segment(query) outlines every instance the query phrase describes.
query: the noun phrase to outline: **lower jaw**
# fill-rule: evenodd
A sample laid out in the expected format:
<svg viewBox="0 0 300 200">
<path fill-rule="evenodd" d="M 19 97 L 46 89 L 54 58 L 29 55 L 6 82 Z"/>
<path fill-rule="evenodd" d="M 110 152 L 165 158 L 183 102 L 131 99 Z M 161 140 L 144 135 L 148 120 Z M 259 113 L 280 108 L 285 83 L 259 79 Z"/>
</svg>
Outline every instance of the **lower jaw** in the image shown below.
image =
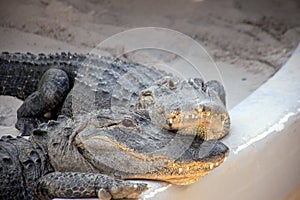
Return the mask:
<svg viewBox="0 0 300 200">
<path fill-rule="evenodd" d="M 197 181 L 204 176 L 208 174 L 215 168 L 225 161 L 226 157 L 226 156 L 217 162 L 196 162 L 189 164 L 185 166 L 184 167 L 177 164 L 172 164 L 172 167 L 168 169 L 168 168 L 156 173 L 153 172 L 148 174 L 140 175 L 131 175 L 127 177 L 121 177 L 124 179 L 137 180 L 135 179 L 143 180 L 141 179 L 148 180 L 161 181 L 170 183 L 176 185 L 188 185 L 193 183 Z M 164 171 L 170 171 L 166 174 L 164 174 Z"/>
</svg>

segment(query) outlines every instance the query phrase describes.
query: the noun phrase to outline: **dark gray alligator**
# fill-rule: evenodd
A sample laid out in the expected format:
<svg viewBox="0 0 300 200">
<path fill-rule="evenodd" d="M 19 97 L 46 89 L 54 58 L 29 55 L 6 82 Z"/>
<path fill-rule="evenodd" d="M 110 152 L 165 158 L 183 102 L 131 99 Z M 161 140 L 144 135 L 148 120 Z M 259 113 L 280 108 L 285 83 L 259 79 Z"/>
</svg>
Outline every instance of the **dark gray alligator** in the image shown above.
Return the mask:
<svg viewBox="0 0 300 200">
<path fill-rule="evenodd" d="M 18 120 L 17 127 L 25 134 L 30 135 L 29 139 L 6 137 L 0 139 L 0 197 L 6 199 L 51 199 L 57 197 L 69 198 L 98 197 L 102 199 L 134 198 L 147 189 L 147 184 L 129 182 L 125 179 L 144 179 L 159 180 L 181 185 L 193 183 L 222 163 L 228 154 L 228 148 L 218 140 L 229 132 L 230 121 L 225 106 L 225 92 L 223 86 L 217 81 L 204 82 L 198 78 L 183 80 L 163 71 L 135 63 L 126 62 L 113 58 L 65 53 L 49 55 L 40 54 L 2 53 L 0 57 L 0 95 L 15 96 L 25 101 L 18 111 Z"/>
</svg>

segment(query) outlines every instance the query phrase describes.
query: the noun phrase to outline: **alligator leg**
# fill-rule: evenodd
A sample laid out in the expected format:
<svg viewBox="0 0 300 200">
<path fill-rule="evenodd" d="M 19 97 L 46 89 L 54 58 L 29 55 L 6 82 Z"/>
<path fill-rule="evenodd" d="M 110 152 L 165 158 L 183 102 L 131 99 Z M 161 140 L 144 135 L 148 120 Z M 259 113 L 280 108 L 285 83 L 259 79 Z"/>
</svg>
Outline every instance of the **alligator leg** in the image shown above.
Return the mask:
<svg viewBox="0 0 300 200">
<path fill-rule="evenodd" d="M 72 172 L 54 172 L 44 176 L 40 179 L 38 183 L 35 191 L 35 195 L 40 199 L 67 198 L 87 198 L 98 197 L 102 200 L 116 199 L 131 198 L 136 198 L 143 192 L 148 189 L 148 185 L 143 183 L 133 183 L 133 182 L 116 179 L 114 179 L 108 176 L 100 174 Z"/>
<path fill-rule="evenodd" d="M 21 131 L 22 135 L 30 135 L 33 129 L 37 128 L 39 124 L 48 120 L 48 118 L 52 119 L 57 116 L 45 116 L 49 113 L 56 115 L 57 113 L 53 112 L 63 101 L 67 95 L 69 91 L 69 80 L 68 76 L 64 71 L 59 69 L 52 68 L 45 72 L 41 79 L 39 83 L 38 90 L 27 97 L 17 112 L 18 121 L 16 127 Z"/>
<path fill-rule="evenodd" d="M 214 80 L 209 80 L 211 81 L 206 82 L 204 86 L 205 91 L 208 92 L 210 91 L 208 90 L 211 90 L 215 91 L 218 95 L 221 101 L 223 102 L 224 106 L 226 106 L 226 103 L 225 90 L 222 84 L 218 81 Z"/>
</svg>

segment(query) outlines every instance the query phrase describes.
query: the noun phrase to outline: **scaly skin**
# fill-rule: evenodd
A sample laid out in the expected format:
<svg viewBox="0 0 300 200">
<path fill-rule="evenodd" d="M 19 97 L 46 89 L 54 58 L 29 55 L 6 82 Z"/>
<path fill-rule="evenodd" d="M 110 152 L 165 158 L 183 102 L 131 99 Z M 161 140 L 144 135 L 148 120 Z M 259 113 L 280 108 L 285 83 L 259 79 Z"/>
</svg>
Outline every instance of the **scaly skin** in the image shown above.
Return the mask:
<svg viewBox="0 0 300 200">
<path fill-rule="evenodd" d="M 75 113 L 89 112 L 94 109 L 108 110 L 111 107 L 110 102 L 116 98 L 122 97 L 123 103 L 128 100 L 126 97 L 127 93 L 133 88 L 132 83 L 136 84 L 134 89 L 139 90 L 151 84 L 156 80 L 168 74 L 162 71 L 155 70 L 136 63 L 127 63 L 115 58 L 109 58 L 86 54 L 72 54 L 68 53 L 54 54 L 47 55 L 43 54 L 34 55 L 30 53 L 11 53 L 3 52 L 0 56 L 0 95 L 6 95 L 15 96 L 25 101 L 18 111 L 18 120 L 16 127 L 25 135 L 30 135 L 30 132 L 40 124 L 48 119 L 55 119 L 61 113 L 68 116 L 72 116 Z M 118 85 L 120 79 L 130 87 L 121 89 L 119 94 L 111 93 Z M 91 101 L 95 101 L 95 105 L 90 105 L 90 96 L 95 97 Z M 77 82 L 74 87 L 75 77 Z M 67 101 L 64 100 L 68 94 Z M 68 92 L 73 88 L 71 92 Z"/>
<path fill-rule="evenodd" d="M 101 118 L 90 115 L 81 115 L 72 119 L 64 117 L 44 124 L 30 136 L 29 140 L 22 138 L 2 137 L 0 141 L 0 199 L 41 199 L 64 198 L 81 198 L 100 197 L 108 199 L 129 198 L 136 197 L 148 188 L 147 184 L 124 181 L 119 179 L 143 179 L 160 180 L 181 185 L 191 184 L 214 169 L 222 163 L 228 154 L 228 148 L 218 140 L 205 141 L 189 136 L 179 134 L 174 142 L 174 134 L 167 131 L 152 131 L 155 127 L 150 124 L 142 129 L 129 121 L 134 119 L 138 123 L 143 123 L 143 119 L 135 115 L 118 122 L 104 124 Z M 162 148 L 169 143 L 170 148 Z M 153 138 L 152 145 L 148 138 Z M 144 148 L 147 141 L 148 148 Z"/>
<path fill-rule="evenodd" d="M 38 176 L 32 178 L 32 174 L 24 172 L 21 166 L 18 172 L 30 184 L 18 183 L 17 187 L 20 195 L 25 194 L 31 198 L 35 190 L 38 197 L 45 198 L 63 197 L 67 198 L 99 196 L 106 198 L 136 197 L 148 187 L 144 185 L 136 185 L 111 178 L 128 179 L 145 179 L 160 180 L 180 185 L 186 185 L 194 182 L 211 171 L 222 163 L 228 154 L 228 148 L 218 140 L 226 135 L 229 131 L 230 121 L 225 106 L 225 92 L 223 87 L 218 81 L 209 81 L 205 83 L 200 79 L 181 80 L 163 71 L 135 63 L 125 62 L 118 59 L 101 57 L 94 55 L 61 54 L 51 55 L 13 54 L 1 53 L 0 60 L 1 77 L 0 75 L 1 94 L 15 96 L 25 100 L 23 104 L 18 111 L 18 121 L 17 125 L 23 133 L 31 135 L 29 141 L 19 138 L 20 142 L 15 146 L 27 155 L 36 150 L 36 145 L 41 148 L 50 170 L 41 169 Z M 13 173 L 10 169 L 15 168 L 22 153 L 10 153 L 11 149 L 5 150 L 16 162 L 9 162 L 8 174 Z M 3 183 L 9 181 L 3 172 L 0 177 Z M 3 141 L 1 148 L 5 149 L 11 141 Z M 1 155 L 2 163 L 7 164 L 6 157 Z M 6 185 L 2 186 L 5 196 Z M 25 147 L 24 143 L 34 145 Z M 32 131 L 40 124 L 38 130 Z M 87 191 L 78 189 L 86 187 Z M 117 186 L 111 187 L 116 182 Z"/>
<path fill-rule="evenodd" d="M 15 126 L 25 135 L 29 135 L 31 131 L 41 123 L 51 119 L 55 119 L 61 113 L 68 116 L 100 110 L 107 116 L 122 113 L 134 112 L 152 113 L 160 122 L 161 126 L 168 130 L 176 131 L 180 133 L 197 135 L 204 139 L 219 139 L 223 137 L 229 132 L 230 120 L 225 105 L 225 91 L 222 85 L 216 81 L 208 81 L 205 85 L 201 79 L 191 79 L 186 82 L 176 78 L 166 72 L 134 63 L 129 63 L 113 58 L 100 57 L 95 55 L 85 55 L 65 53 L 49 55 L 39 54 L 39 55 L 15 53 L 16 54 L 2 53 L 0 57 L 0 95 L 11 95 L 25 100 L 24 104 L 18 109 L 18 122 Z M 156 103 L 143 108 L 145 94 Z M 158 114 L 163 109 L 164 113 Z"/>
<path fill-rule="evenodd" d="M 33 199 L 43 199 L 41 200 L 57 198 L 85 198 L 98 197 L 102 199 L 109 199 L 114 198 L 116 199 L 130 197 L 136 197 L 148 188 L 146 184 L 134 183 L 127 181 L 118 180 L 101 174 L 95 173 L 67 172 L 55 172 L 52 166 L 48 156 L 46 144 L 43 143 L 47 140 L 40 139 L 44 136 L 37 131 L 37 135 L 27 140 L 21 137 L 14 138 L 10 137 L 2 137 L 0 140 L 0 172 L 0 199 L 20 199 L 24 199 L 28 200 Z"/>
</svg>

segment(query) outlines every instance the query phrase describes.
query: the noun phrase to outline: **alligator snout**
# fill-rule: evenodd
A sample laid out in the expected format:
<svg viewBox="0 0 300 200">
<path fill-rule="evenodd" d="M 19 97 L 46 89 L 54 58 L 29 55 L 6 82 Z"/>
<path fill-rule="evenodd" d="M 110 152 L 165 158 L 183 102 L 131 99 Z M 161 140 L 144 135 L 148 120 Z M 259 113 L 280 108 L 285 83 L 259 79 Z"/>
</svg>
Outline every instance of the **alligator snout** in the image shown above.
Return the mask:
<svg viewBox="0 0 300 200">
<path fill-rule="evenodd" d="M 170 114 L 166 116 L 166 120 L 163 126 L 164 129 L 184 134 L 196 135 L 205 140 L 214 139 L 219 139 L 225 136 L 229 131 L 230 123 L 230 119 L 225 108 L 221 106 L 210 103 L 209 105 L 204 103 L 196 106 L 196 108 L 188 110 L 174 109 Z"/>
</svg>

